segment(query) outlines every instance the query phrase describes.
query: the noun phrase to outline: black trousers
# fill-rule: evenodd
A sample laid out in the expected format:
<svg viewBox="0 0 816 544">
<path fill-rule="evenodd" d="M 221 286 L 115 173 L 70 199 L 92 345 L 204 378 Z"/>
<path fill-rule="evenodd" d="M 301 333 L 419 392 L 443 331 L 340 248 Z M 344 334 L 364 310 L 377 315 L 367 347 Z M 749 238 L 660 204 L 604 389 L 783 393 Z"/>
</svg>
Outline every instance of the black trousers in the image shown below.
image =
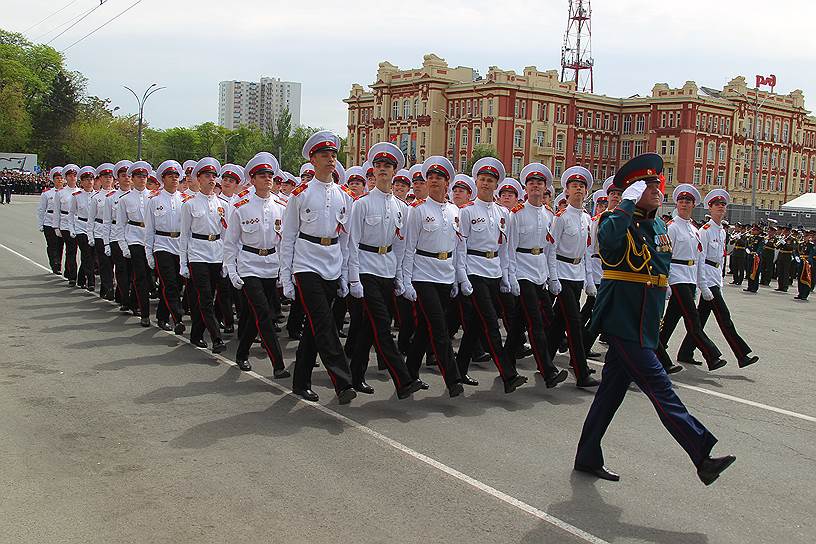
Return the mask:
<svg viewBox="0 0 816 544">
<path fill-rule="evenodd" d="M 741 285 L 744 280 L 746 268 L 747 255 L 745 249 L 734 249 L 731 256 L 731 268 L 733 272 L 733 283 L 736 285 Z"/>
<path fill-rule="evenodd" d="M 228 277 L 220 277 L 217 286 L 215 298 L 215 308 L 216 316 L 220 322 L 227 328 L 234 327 L 234 302 L 231 282 Z"/>
<path fill-rule="evenodd" d="M 397 297 L 395 318 L 398 326 L 398 335 L 397 342 L 398 348 L 401 354 L 406 355 L 410 347 L 412 338 L 416 329 L 416 324 L 417 318 L 414 304 L 409 300 L 401 296 Z"/>
<path fill-rule="evenodd" d="M 806 301 L 812 289 L 812 287 L 802 281 L 802 275 L 805 265 L 804 260 L 807 258 L 801 258 L 800 263 L 798 267 L 797 276 L 798 298 Z M 812 276 L 811 278 L 811 286 L 813 281 Z M 811 276 L 812 273 L 813 267 L 811 267 Z"/>
<path fill-rule="evenodd" d="M 104 248 L 104 241 L 100 238 L 95 238 L 94 252 L 98 266 L 100 278 L 100 297 L 112 299 L 113 295 L 113 267 L 112 258 L 105 255 Z"/>
<path fill-rule="evenodd" d="M 135 299 L 135 309 L 138 309 L 141 317 L 150 317 L 149 278 L 149 268 L 146 261 L 145 246 L 134 244 L 128 246 L 131 256 L 131 275 L 132 287 Z"/>
<path fill-rule="evenodd" d="M 89 244 L 89 240 L 87 234 L 77 234 L 76 240 L 80 251 L 80 264 L 77 275 L 77 284 L 82 287 L 89 287 L 93 288 L 95 285 L 94 262 L 94 250 Z"/>
<path fill-rule="evenodd" d="M 545 286 L 538 285 L 528 280 L 521 279 L 519 283 L 520 289 L 519 304 L 521 319 L 516 322 L 515 327 L 526 326 L 538 371 L 546 378 L 556 374 L 558 370 L 553 363 L 549 348 L 546 332 L 553 322 L 554 318 L 552 301 L 549 293 Z"/>
<path fill-rule="evenodd" d="M 214 342 L 221 339 L 220 330 L 214 314 L 214 297 L 218 282 L 221 277 L 221 263 L 190 262 L 188 266 L 193 291 L 190 302 L 192 318 L 191 339 L 196 340 L 203 339 L 204 330 L 208 330 L 211 340 Z"/>
<path fill-rule="evenodd" d="M 392 317 L 391 308 L 394 286 L 394 279 L 361 273 L 360 278 L 364 291 L 364 298 L 357 301 L 361 308 L 362 322 L 356 335 L 351 363 L 352 382 L 358 384 L 364 381 L 372 345 L 376 348 L 376 352 L 390 375 L 396 389 L 401 389 L 413 380 L 391 334 L 391 325 Z"/>
<path fill-rule="evenodd" d="M 756 255 L 752 254 L 748 254 L 746 260 L 746 272 L 748 284 L 747 290 L 751 292 L 757 292 L 759 287 L 761 275 L 762 264 L 760 259 L 756 273 L 753 273 L 753 269 Z"/>
<path fill-rule="evenodd" d="M 772 280 L 775 276 L 775 265 L 774 260 L 775 254 L 774 250 L 762 249 L 761 270 L 761 285 L 769 285 Z"/>
<path fill-rule="evenodd" d="M 130 287 L 131 283 L 130 278 L 132 273 L 131 268 L 131 260 L 124 257 L 118 242 L 110 241 L 111 255 L 114 267 L 114 274 L 116 282 L 115 300 L 128 309 L 133 307 Z"/>
<path fill-rule="evenodd" d="M 413 379 L 419 379 L 419 370 L 426 348 L 430 344 L 438 366 L 448 389 L 462 380 L 454 356 L 452 344 L 447 330 L 446 309 L 450 302 L 450 293 L 453 285 L 428 282 L 412 282 L 417 294 L 416 304 L 421 315 L 418 321 L 416 334 L 408 353 L 407 362 L 408 369 Z"/>
<path fill-rule="evenodd" d="M 295 299 L 290 303 L 289 314 L 287 320 L 286 327 L 288 334 L 292 337 L 296 337 L 303 333 L 302 332 L 304 327 L 305 314 L 304 314 L 302 305 L 296 292 Z"/>
<path fill-rule="evenodd" d="M 790 285 L 790 280 L 792 265 L 792 255 L 780 253 L 777 261 L 778 277 L 777 276 L 778 285 L 777 289 L 780 291 L 787 291 Z"/>
<path fill-rule="evenodd" d="M 714 299 L 708 302 L 701 298 L 697 309 L 702 327 L 704 327 L 712 311 L 719 326 L 734 355 L 739 361 L 750 353 L 751 349 L 738 333 L 731 317 L 730 312 L 722 296 L 720 287 L 715 286 L 710 288 Z M 695 344 L 688 333 L 682 343 L 678 353 L 678 359 L 689 361 L 693 359 Z"/>
<path fill-rule="evenodd" d="M 484 338 L 488 352 L 497 368 L 502 379 L 506 382 L 517 375 L 515 360 L 507 352 L 503 344 L 499 328 L 497 308 L 503 309 L 507 305 L 499 299 L 499 290 L 500 278 L 487 278 L 469 274 L 468 278 L 473 288 L 473 293 L 469 296 L 473 310 L 472 314 L 466 317 L 466 321 L 463 325 L 464 331 L 460 344 L 456 359 L 460 375 L 467 375 L 469 366 L 478 338 Z M 502 312 L 503 316 L 508 313 Z"/>
<path fill-rule="evenodd" d="M 44 225 L 43 230 L 46 241 L 47 254 L 52 272 L 56 273 L 60 273 L 62 268 L 62 257 L 64 246 L 64 242 L 62 238 L 56 234 L 56 229 Z"/>
<path fill-rule="evenodd" d="M 561 279 L 562 292 L 557 296 L 553 324 L 548 331 L 547 336 L 550 358 L 553 359 L 565 333 L 568 341 L 570 357 L 570 364 L 578 381 L 583 380 L 589 376 L 586 358 L 586 352 L 583 341 L 583 327 L 579 303 L 584 282 Z"/>
<path fill-rule="evenodd" d="M 157 307 L 156 316 L 157 321 L 170 322 L 171 318 L 174 323 L 180 323 L 184 313 L 181 303 L 181 277 L 179 273 L 179 255 L 164 251 L 154 251 L 155 271 L 159 279 L 160 291 L 160 300 Z"/>
<path fill-rule="evenodd" d="M 318 354 L 337 393 L 351 387 L 351 376 L 349 367 L 332 313 L 332 303 L 337 296 L 338 280 L 325 280 L 315 272 L 295 273 L 294 278 L 297 290 L 306 318 L 306 323 L 298 346 L 292 387 L 297 390 L 311 389 L 311 373 Z"/>
<path fill-rule="evenodd" d="M 242 323 L 236 355 L 237 361 L 248 360 L 250 349 L 256 336 L 260 336 L 261 342 L 275 370 L 283 370 L 285 366 L 281 348 L 275 330 L 275 319 L 274 302 L 277 298 L 277 278 L 261 278 L 254 276 L 241 277 L 245 284 L 239 292 L 243 294 L 246 311 L 244 322 Z"/>
<path fill-rule="evenodd" d="M 78 248 L 76 239 L 71 237 L 69 231 L 65 230 L 61 230 L 62 238 L 65 245 L 65 264 L 63 272 L 64 277 L 70 281 L 76 282 L 77 278 L 77 250 Z"/>
<path fill-rule="evenodd" d="M 355 345 L 361 329 L 364 324 L 364 320 L 362 304 L 361 300 L 355 299 L 349 295 L 342 302 L 342 308 L 343 312 L 339 317 L 340 320 L 338 325 L 338 305 L 339 297 L 336 298 L 332 308 L 335 321 L 338 327 L 338 331 L 342 330 L 343 323 L 346 311 L 348 311 L 349 317 L 349 326 L 344 347 L 344 352 L 349 359 L 352 357 Z"/>
<path fill-rule="evenodd" d="M 599 331 L 594 334 L 590 332 L 589 327 L 596 298 L 595 296 L 587 296 L 587 297 L 580 311 L 581 318 L 583 323 L 584 330 L 583 335 L 583 342 L 586 355 L 591 351 L 592 347 L 597 339 L 599 334 Z M 600 286 L 596 285 L 596 291 Z"/>
<path fill-rule="evenodd" d="M 699 314 L 694 304 L 696 286 L 692 284 L 675 284 L 671 286 L 672 292 L 670 300 L 664 315 L 660 333 L 660 341 L 664 348 L 668 347 L 668 342 L 680 319 L 682 317 L 688 334 L 696 347 L 701 351 L 706 361 L 710 363 L 720 358 L 721 352 L 704 332 Z"/>
</svg>

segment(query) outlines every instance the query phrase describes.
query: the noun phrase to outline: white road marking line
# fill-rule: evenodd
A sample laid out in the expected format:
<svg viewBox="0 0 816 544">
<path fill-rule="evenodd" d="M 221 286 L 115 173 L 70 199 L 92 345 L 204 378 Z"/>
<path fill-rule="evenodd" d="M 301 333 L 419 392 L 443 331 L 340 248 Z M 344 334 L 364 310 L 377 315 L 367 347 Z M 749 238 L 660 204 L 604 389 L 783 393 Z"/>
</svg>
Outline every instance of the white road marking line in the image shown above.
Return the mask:
<svg viewBox="0 0 816 544">
<path fill-rule="evenodd" d="M 331 417 L 379 441 L 476 489 L 572 535 L 590 544 L 609 544 L 608 542 L 520 500 L 413 449 L 341 414 L 324 405 L 308 402 L 293 394 L 291 390 L 253 371 L 243 373 L 270 386 L 302 403 Z M 48 268 L 0 243 L 3 248 L 47 272 L 52 272 Z M 235 362 L 229 360 L 219 354 L 214 354 L 204 349 L 193 346 L 225 365 L 236 366 Z M 176 335 L 171 331 L 158 330 L 192 346 L 188 338 Z M 96 301 L 116 305 L 111 301 L 97 298 Z"/>
</svg>

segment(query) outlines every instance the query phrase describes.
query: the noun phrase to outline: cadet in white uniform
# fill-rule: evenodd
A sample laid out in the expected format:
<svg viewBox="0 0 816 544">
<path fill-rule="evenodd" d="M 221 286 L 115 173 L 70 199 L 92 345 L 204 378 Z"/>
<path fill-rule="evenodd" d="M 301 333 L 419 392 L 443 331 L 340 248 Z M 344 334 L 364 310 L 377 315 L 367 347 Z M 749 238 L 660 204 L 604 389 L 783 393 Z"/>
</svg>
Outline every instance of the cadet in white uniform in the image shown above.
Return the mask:
<svg viewBox="0 0 816 544">
<path fill-rule="evenodd" d="M 117 223 L 118 203 L 121 198 L 130 191 L 131 179 L 129 170 L 133 163 L 127 160 L 122 160 L 115 164 L 114 173 L 117 179 L 118 189 L 106 195 L 106 211 L 103 217 L 103 233 L 105 248 L 105 253 L 111 257 L 114 267 L 114 274 L 116 282 L 115 299 L 120 305 L 120 311 L 127 312 L 133 307 L 133 298 L 131 290 L 131 261 L 129 257 L 125 257 L 119 242 L 123 241 L 124 231 L 124 225 Z"/>
<path fill-rule="evenodd" d="M 74 164 L 67 164 L 63 169 L 63 175 L 67 184 L 60 191 L 58 197 L 60 219 L 59 220 L 59 234 L 62 238 L 65 245 L 65 258 L 63 274 L 68 281 L 69 286 L 75 286 L 77 278 L 77 246 L 76 239 L 70 236 L 71 223 L 69 215 L 73 197 L 73 193 L 77 191 L 77 175 L 80 168 Z"/>
<path fill-rule="evenodd" d="M 59 195 L 64 183 L 62 172 L 62 167 L 54 167 L 49 172 L 49 177 L 54 186 L 42 193 L 38 210 L 38 224 L 46 239 L 47 254 L 52 272 L 58 276 L 61 272 L 64 243 L 59 233 Z"/>
<path fill-rule="evenodd" d="M 589 233 L 589 240 L 584 257 L 586 261 L 588 269 L 587 281 L 593 282 L 596 292 L 600 285 L 602 277 L 602 269 L 597 238 L 597 230 L 600 216 L 607 208 L 609 199 L 605 188 L 603 187 L 593 193 L 592 198 L 593 205 L 592 210 L 592 218 Z M 587 358 L 600 356 L 602 354 L 591 351 L 591 344 L 595 342 L 588 334 L 587 329 L 592 313 L 596 296 L 587 296 L 580 311 L 581 318 L 584 329 L 584 348 Z M 607 178 L 610 183 L 612 178 Z"/>
<path fill-rule="evenodd" d="M 80 264 L 77 276 L 77 286 L 93 292 L 95 288 L 95 280 L 93 250 L 93 222 L 89 221 L 90 211 L 92 201 L 95 167 L 85 166 L 79 170 L 80 190 L 73 192 L 69 216 L 70 220 L 70 232 L 71 238 L 75 239 L 80 252 Z"/>
<path fill-rule="evenodd" d="M 140 325 L 144 327 L 150 327 L 150 309 L 148 267 L 145 251 L 145 209 L 150 192 L 146 187 L 147 178 L 152 170 L 151 165 L 144 161 L 138 161 L 129 166 L 128 173 L 132 180 L 132 189 L 120 197 L 117 203 L 116 222 L 122 229 L 122 237 L 118 242 L 122 254 L 125 258 L 130 259 L 131 279 L 136 306 L 133 310 L 134 315 L 140 316 Z"/>
<path fill-rule="evenodd" d="M 112 190 L 114 165 L 110 163 L 104 163 L 97 167 L 95 172 L 99 188 L 93 195 L 89 213 L 89 221 L 92 225 L 93 234 L 92 236 L 94 253 L 99 270 L 100 280 L 100 297 L 112 301 L 114 297 L 113 280 L 113 264 L 111 258 L 105 252 L 104 232 L 106 228 L 105 223 L 107 196 Z"/>
</svg>

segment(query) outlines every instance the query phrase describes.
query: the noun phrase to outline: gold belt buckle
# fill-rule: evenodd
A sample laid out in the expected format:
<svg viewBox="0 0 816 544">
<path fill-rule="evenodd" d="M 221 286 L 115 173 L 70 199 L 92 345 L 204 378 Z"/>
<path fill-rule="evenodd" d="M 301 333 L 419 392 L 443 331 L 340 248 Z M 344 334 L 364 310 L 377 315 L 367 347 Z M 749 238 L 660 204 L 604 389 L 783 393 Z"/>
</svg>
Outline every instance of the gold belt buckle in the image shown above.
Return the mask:
<svg viewBox="0 0 816 544">
<path fill-rule="evenodd" d="M 214 241 L 217 239 L 215 234 L 209 234 L 207 238 L 208 241 Z"/>
<path fill-rule="evenodd" d="M 489 259 L 492 259 L 496 257 L 496 252 L 492 251 L 486 251 L 485 253 L 485 257 Z"/>
<path fill-rule="evenodd" d="M 326 246 L 330 246 L 331 244 L 332 239 L 327 237 L 321 237 L 320 240 L 320 245 Z"/>
<path fill-rule="evenodd" d="M 573 259 L 572 264 L 576 265 L 581 263 L 581 258 L 579 257 Z"/>
<path fill-rule="evenodd" d="M 263 256 L 264 257 L 269 255 L 269 250 L 267 249 L 259 249 L 258 254 L 259 256 Z"/>
<path fill-rule="evenodd" d="M 540 247 L 535 247 L 531 248 L 531 255 L 540 255 L 542 251 Z"/>
<path fill-rule="evenodd" d="M 386 246 L 379 246 L 378 249 L 378 254 L 383 255 L 384 255 L 387 253 L 388 247 Z"/>
<path fill-rule="evenodd" d="M 448 256 L 448 252 L 440 252 L 437 254 L 437 258 L 440 260 L 447 260 Z"/>
</svg>

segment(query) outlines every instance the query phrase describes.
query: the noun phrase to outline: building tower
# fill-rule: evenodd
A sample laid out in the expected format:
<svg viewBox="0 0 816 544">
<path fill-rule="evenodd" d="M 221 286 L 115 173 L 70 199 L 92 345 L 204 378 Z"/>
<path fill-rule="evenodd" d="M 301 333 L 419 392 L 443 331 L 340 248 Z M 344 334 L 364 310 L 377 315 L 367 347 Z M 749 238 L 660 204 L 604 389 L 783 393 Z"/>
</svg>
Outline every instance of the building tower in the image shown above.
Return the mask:
<svg viewBox="0 0 816 544">
<path fill-rule="evenodd" d="M 562 69 L 561 78 L 562 82 L 574 81 L 576 85 L 576 90 L 593 93 L 593 61 L 591 49 L 591 0 L 569 0 L 569 10 L 568 23 L 562 50 Z"/>
</svg>

